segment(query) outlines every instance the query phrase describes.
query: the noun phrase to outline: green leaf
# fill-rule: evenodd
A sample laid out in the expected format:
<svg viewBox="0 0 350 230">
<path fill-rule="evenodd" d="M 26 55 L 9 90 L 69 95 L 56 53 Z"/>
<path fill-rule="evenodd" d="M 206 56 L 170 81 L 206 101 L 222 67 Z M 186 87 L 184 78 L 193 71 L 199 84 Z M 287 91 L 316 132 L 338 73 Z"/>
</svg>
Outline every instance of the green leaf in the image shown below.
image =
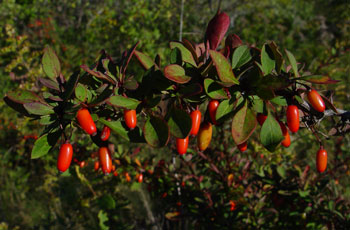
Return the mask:
<svg viewBox="0 0 350 230">
<path fill-rule="evenodd" d="M 261 61 L 262 69 L 264 73 L 264 76 L 269 75 L 275 67 L 275 62 L 272 50 L 271 49 L 267 44 L 264 44 L 264 45 L 261 52 Z"/>
<path fill-rule="evenodd" d="M 287 106 L 288 105 L 286 99 L 282 96 L 278 96 L 270 100 L 272 103 L 283 106 Z"/>
<path fill-rule="evenodd" d="M 164 146 L 168 143 L 170 135 L 170 131 L 168 126 L 167 124 L 162 118 L 151 115 L 146 122 L 143 128 L 143 131 L 145 139 L 148 144 L 153 147 L 160 147 Z"/>
<path fill-rule="evenodd" d="M 144 69 L 148 70 L 149 69 L 153 66 L 155 66 L 155 64 L 153 60 L 148 56 L 136 50 L 135 51 L 134 56 L 135 54 L 135 56 L 138 60 Z"/>
<path fill-rule="evenodd" d="M 52 79 L 54 79 L 60 75 L 61 71 L 60 63 L 56 54 L 50 46 L 46 46 L 44 50 L 44 54 L 42 58 L 42 62 L 43 70 L 48 77 Z"/>
<path fill-rule="evenodd" d="M 179 65 L 175 64 L 171 64 L 171 65 L 166 66 L 164 70 L 164 76 L 170 80 L 178 83 L 182 84 L 186 83 L 191 80 L 191 77 L 185 75 L 185 69 Z"/>
<path fill-rule="evenodd" d="M 135 78 L 133 77 L 129 77 L 124 81 L 123 86 L 123 87 L 129 90 L 135 90 L 137 89 L 139 85 Z"/>
<path fill-rule="evenodd" d="M 182 61 L 181 52 L 178 48 L 174 48 L 174 50 L 173 48 L 170 54 L 170 62 L 171 64 L 175 64 L 182 65 Z"/>
<path fill-rule="evenodd" d="M 142 134 L 141 129 L 140 131 L 139 127 L 136 127 L 132 130 L 131 130 L 127 127 L 125 123 L 119 120 L 115 121 L 108 121 L 102 118 L 99 118 L 99 121 L 110 128 L 110 129 L 124 139 L 130 142 L 139 143 L 144 143 L 145 141 Z"/>
<path fill-rule="evenodd" d="M 101 209 L 105 209 L 110 210 L 115 209 L 116 205 L 116 203 L 112 196 L 110 194 L 106 194 L 104 195 L 98 199 L 98 203 Z"/>
<path fill-rule="evenodd" d="M 338 80 L 334 80 L 329 77 L 330 76 L 318 75 L 311 75 L 309 76 L 305 76 L 297 78 L 297 80 L 303 80 L 311 83 L 320 84 L 332 84 L 340 82 Z"/>
<path fill-rule="evenodd" d="M 206 78 L 204 81 L 204 85 L 205 91 L 210 98 L 215 99 L 227 99 L 228 97 L 226 92 L 224 91 L 223 86 L 222 86 L 213 80 L 209 78 Z"/>
<path fill-rule="evenodd" d="M 270 112 L 269 111 L 267 118 L 261 128 L 260 136 L 261 142 L 265 147 L 267 149 L 272 152 L 273 151 L 274 151 L 277 146 L 284 138 L 279 124 Z"/>
<path fill-rule="evenodd" d="M 237 102 L 238 101 L 233 101 L 232 99 L 230 100 L 223 100 L 219 105 L 216 112 L 216 120 L 219 124 L 220 123 L 228 119 L 232 116 L 234 115 L 234 109 Z"/>
<path fill-rule="evenodd" d="M 245 46 L 247 45 L 244 45 L 237 47 L 234 52 L 232 56 L 232 63 L 231 61 L 232 67 L 233 69 L 238 68 L 239 68 L 251 60 L 252 57 L 251 56 L 249 47 Z"/>
<path fill-rule="evenodd" d="M 61 134 L 61 131 L 55 131 L 57 132 L 48 133 L 43 135 L 35 141 L 34 146 L 32 150 L 31 157 L 31 159 L 34 159 L 39 158 L 45 155 L 54 147 L 58 140 Z"/>
<path fill-rule="evenodd" d="M 250 108 L 248 108 L 247 102 L 246 100 L 236 107 L 236 111 L 237 111 L 234 115 L 232 122 L 231 130 L 234 141 L 237 145 L 240 144 L 244 143 L 250 137 L 254 131 L 257 125 L 257 121 L 255 115 Z"/>
<path fill-rule="evenodd" d="M 200 94 L 203 90 L 202 86 L 198 83 L 193 83 L 195 84 L 190 84 L 180 88 L 178 92 L 178 94 L 182 97 L 188 97 Z"/>
<path fill-rule="evenodd" d="M 75 95 L 78 100 L 82 102 L 84 102 L 86 100 L 87 94 L 87 90 L 84 85 L 83 85 L 79 83 L 78 84 L 75 89 Z"/>
<path fill-rule="evenodd" d="M 195 61 L 192 55 L 192 54 L 182 43 L 173 41 L 171 42 L 170 43 L 170 48 L 173 49 L 178 48 L 181 53 L 182 61 L 186 62 L 194 66 L 197 66 Z"/>
<path fill-rule="evenodd" d="M 293 71 L 296 78 L 299 77 L 298 69 L 297 67 L 297 63 L 295 58 L 293 54 L 287 50 L 285 50 L 286 53 L 289 61 L 291 65 Z"/>
<path fill-rule="evenodd" d="M 109 220 L 109 219 L 106 213 L 102 210 L 100 210 L 98 214 L 99 224 L 100 229 L 103 230 L 109 230 L 109 227 L 105 225 L 105 222 Z"/>
<path fill-rule="evenodd" d="M 279 174 L 281 178 L 285 179 L 286 177 L 286 172 L 283 166 L 277 166 L 277 170 L 276 168 L 278 174 Z"/>
<path fill-rule="evenodd" d="M 210 57 L 211 57 L 215 66 L 219 77 L 222 82 L 226 83 L 235 84 L 239 84 L 239 82 L 235 77 L 232 71 L 231 65 L 230 64 L 226 58 L 222 54 L 218 52 L 213 50 L 209 50 Z"/>
<path fill-rule="evenodd" d="M 136 109 L 137 107 L 141 102 L 135 99 L 131 98 L 127 98 L 119 95 L 117 95 L 110 97 L 110 99 L 108 101 L 111 105 L 128 109 Z"/>
<path fill-rule="evenodd" d="M 30 114 L 39 115 L 48 115 L 54 113 L 54 111 L 52 107 L 48 105 L 38 102 L 33 102 L 29 103 L 26 103 L 25 102 L 24 107 Z"/>
<path fill-rule="evenodd" d="M 170 112 L 170 116 L 168 122 L 169 130 L 170 128 L 170 133 L 177 138 L 181 138 L 182 139 L 186 138 L 191 130 L 192 126 L 192 122 L 191 118 L 188 113 L 181 109 L 174 107 L 173 107 Z"/>
</svg>

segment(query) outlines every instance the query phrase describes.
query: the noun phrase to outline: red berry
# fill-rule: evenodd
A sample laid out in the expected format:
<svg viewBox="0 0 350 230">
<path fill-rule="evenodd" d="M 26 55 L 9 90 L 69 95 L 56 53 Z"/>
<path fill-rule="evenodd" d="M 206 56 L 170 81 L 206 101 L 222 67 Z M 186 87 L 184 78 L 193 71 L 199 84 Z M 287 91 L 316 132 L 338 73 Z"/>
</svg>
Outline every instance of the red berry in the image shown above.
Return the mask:
<svg viewBox="0 0 350 230">
<path fill-rule="evenodd" d="M 124 112 L 124 119 L 126 124 L 130 129 L 134 129 L 135 128 L 137 123 L 136 110 L 131 110 L 125 109 Z"/>
<path fill-rule="evenodd" d="M 183 139 L 177 138 L 176 139 L 176 145 L 178 153 L 181 155 L 185 154 L 187 151 L 189 139 L 188 135 L 187 137 Z"/>
<path fill-rule="evenodd" d="M 65 172 L 69 167 L 70 166 L 73 154 L 73 149 L 72 145 L 67 142 L 68 143 L 63 144 L 60 149 L 57 163 L 57 167 L 60 172 Z"/>
<path fill-rule="evenodd" d="M 79 123 L 83 130 L 84 130 L 90 135 L 92 135 L 96 133 L 96 126 L 91 116 L 89 111 L 85 108 L 81 108 L 77 113 L 77 119 Z"/>
<path fill-rule="evenodd" d="M 299 111 L 296 105 L 289 105 L 287 108 L 287 124 L 289 129 L 294 133 L 298 131 L 299 129 Z"/>
<path fill-rule="evenodd" d="M 94 170 L 97 171 L 99 170 L 100 166 L 100 165 L 99 161 L 95 161 L 94 166 Z"/>
<path fill-rule="evenodd" d="M 216 112 L 219 105 L 219 101 L 215 100 L 211 100 L 208 105 L 208 109 L 211 120 L 214 125 L 216 125 L 217 124 L 216 119 Z"/>
<path fill-rule="evenodd" d="M 247 141 L 245 141 L 245 142 L 238 145 L 237 146 L 240 151 L 243 152 L 247 150 Z"/>
<path fill-rule="evenodd" d="M 136 178 L 139 183 L 142 183 L 143 179 L 143 174 L 141 173 L 137 175 Z"/>
<path fill-rule="evenodd" d="M 109 138 L 111 131 L 109 127 L 108 126 L 104 126 L 104 127 L 101 133 L 101 140 L 103 141 L 107 141 Z"/>
<path fill-rule="evenodd" d="M 307 97 L 311 105 L 316 111 L 320 112 L 324 112 L 325 108 L 325 104 L 322 98 L 318 93 L 316 90 L 312 90 L 307 93 Z"/>
<path fill-rule="evenodd" d="M 318 152 L 317 151 L 316 162 L 317 171 L 320 173 L 324 172 L 326 170 L 327 166 L 327 151 L 325 149 L 321 148 L 320 148 Z"/>
<path fill-rule="evenodd" d="M 201 112 L 198 110 L 196 110 L 191 112 L 190 116 L 192 120 L 192 128 L 190 132 L 190 135 L 194 135 L 193 136 L 197 135 L 198 131 L 199 131 L 201 119 Z"/>
<path fill-rule="evenodd" d="M 263 113 L 258 113 L 257 118 L 258 123 L 262 126 L 266 119 L 267 119 L 267 115 L 261 114 Z"/>
<path fill-rule="evenodd" d="M 281 128 L 283 136 L 284 136 L 284 140 L 280 143 L 285 147 L 289 147 L 291 143 L 291 141 L 289 133 L 286 126 L 285 126 L 283 122 L 279 121 L 279 124 Z"/>
<path fill-rule="evenodd" d="M 112 162 L 110 153 L 107 147 L 101 147 L 99 150 L 99 157 L 102 170 L 103 173 L 105 174 L 109 174 L 112 170 Z"/>
</svg>

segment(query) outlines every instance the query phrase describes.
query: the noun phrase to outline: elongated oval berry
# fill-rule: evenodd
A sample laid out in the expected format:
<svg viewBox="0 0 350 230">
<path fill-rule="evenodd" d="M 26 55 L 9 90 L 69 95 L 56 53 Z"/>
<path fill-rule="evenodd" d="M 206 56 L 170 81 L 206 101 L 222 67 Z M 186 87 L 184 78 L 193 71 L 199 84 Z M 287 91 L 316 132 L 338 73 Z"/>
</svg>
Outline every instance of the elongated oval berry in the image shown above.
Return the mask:
<svg viewBox="0 0 350 230">
<path fill-rule="evenodd" d="M 260 125 L 261 127 L 267 118 L 267 115 L 261 114 L 263 113 L 258 113 L 257 116 L 257 120 Z"/>
<path fill-rule="evenodd" d="M 299 129 L 299 111 L 296 105 L 289 105 L 287 108 L 287 124 L 290 131 L 294 133 L 298 131 Z"/>
<path fill-rule="evenodd" d="M 66 143 L 62 145 L 60 149 L 57 163 L 57 167 L 60 172 L 65 172 L 69 167 L 71 163 L 73 154 L 73 149 L 72 145 L 67 142 Z"/>
<path fill-rule="evenodd" d="M 215 126 L 217 124 L 216 119 L 216 112 L 219 105 L 219 101 L 215 100 L 211 100 L 208 105 L 208 111 L 212 122 Z"/>
<path fill-rule="evenodd" d="M 196 110 L 191 112 L 190 116 L 192 120 L 192 128 L 190 132 L 190 135 L 196 136 L 198 132 L 200 127 L 201 117 L 201 112 L 198 110 Z"/>
<path fill-rule="evenodd" d="M 285 147 L 289 147 L 291 143 L 291 141 L 289 133 L 286 126 L 285 126 L 283 122 L 279 121 L 279 123 L 282 133 L 284 137 L 284 140 L 280 143 Z"/>
<path fill-rule="evenodd" d="M 99 170 L 100 166 L 100 165 L 99 161 L 95 161 L 94 166 L 94 170 L 97 171 Z"/>
<path fill-rule="evenodd" d="M 131 110 L 125 109 L 124 112 L 124 119 L 126 124 L 130 129 L 134 129 L 135 128 L 137 123 L 136 110 Z"/>
<path fill-rule="evenodd" d="M 96 127 L 96 126 L 91 116 L 90 112 L 85 108 L 81 108 L 77 113 L 77 119 L 79 123 L 82 128 L 86 132 L 90 135 L 91 135 L 95 134 L 97 130 Z"/>
<path fill-rule="evenodd" d="M 176 144 L 177 152 L 181 155 L 185 154 L 187 151 L 189 139 L 188 135 L 187 137 L 183 139 L 177 138 L 176 139 Z"/>
<path fill-rule="evenodd" d="M 200 151 L 204 151 L 210 144 L 212 136 L 212 124 L 208 122 L 205 122 L 201 124 L 197 139 L 197 145 Z"/>
<path fill-rule="evenodd" d="M 108 126 L 104 126 L 103 130 L 102 128 L 101 136 L 101 140 L 103 141 L 107 141 L 109 138 L 111 131 L 109 127 Z"/>
<path fill-rule="evenodd" d="M 245 141 L 245 142 L 238 145 L 237 146 L 241 153 L 242 152 L 243 152 L 247 150 L 247 141 Z"/>
<path fill-rule="evenodd" d="M 316 90 L 312 90 L 307 93 L 307 97 L 311 105 L 316 111 L 320 112 L 324 112 L 325 108 L 325 104 L 322 98 Z"/>
<path fill-rule="evenodd" d="M 321 173 L 325 171 L 327 167 L 327 151 L 324 149 L 322 148 L 321 147 L 317 153 L 316 160 L 316 167 L 318 172 Z"/>
<path fill-rule="evenodd" d="M 105 174 L 109 174 L 112 170 L 112 162 L 110 153 L 107 147 L 101 147 L 99 150 L 99 157 L 102 170 L 103 173 Z"/>
<path fill-rule="evenodd" d="M 141 173 L 137 175 L 136 178 L 139 183 L 142 183 L 143 179 L 143 174 Z"/>
</svg>

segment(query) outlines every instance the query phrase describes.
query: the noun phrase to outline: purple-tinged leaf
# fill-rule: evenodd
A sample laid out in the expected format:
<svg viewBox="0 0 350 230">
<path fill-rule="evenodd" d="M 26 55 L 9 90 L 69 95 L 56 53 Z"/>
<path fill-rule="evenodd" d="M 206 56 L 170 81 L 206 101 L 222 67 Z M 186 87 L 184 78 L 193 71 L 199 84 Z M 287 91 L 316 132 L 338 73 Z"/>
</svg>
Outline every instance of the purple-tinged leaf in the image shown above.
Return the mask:
<svg viewBox="0 0 350 230">
<path fill-rule="evenodd" d="M 60 91 L 59 86 L 57 82 L 49 79 L 42 78 L 38 78 L 39 82 L 46 87 L 50 89 L 57 90 L 55 91 Z"/>
<path fill-rule="evenodd" d="M 138 47 L 139 42 L 139 40 L 133 47 L 129 49 L 127 53 L 125 62 L 123 62 L 122 70 L 121 68 L 122 73 L 125 73 L 128 65 L 133 55 L 136 50 L 137 45 Z"/>
<path fill-rule="evenodd" d="M 209 50 L 210 57 L 211 57 L 213 62 L 215 66 L 219 77 L 222 82 L 227 83 L 231 83 L 231 85 L 235 84 L 239 84 L 239 82 L 235 77 L 230 64 L 226 58 L 220 53 L 216 51 L 212 50 Z"/>
<path fill-rule="evenodd" d="M 42 64 L 43 70 L 48 77 L 52 79 L 54 79 L 60 75 L 61 71 L 60 63 L 56 54 L 53 49 L 49 46 L 46 46 L 44 50 L 44 54 L 42 58 Z"/>
<path fill-rule="evenodd" d="M 81 65 L 80 67 L 85 71 L 94 76 L 100 79 L 105 80 L 113 84 L 117 84 L 115 83 L 117 82 L 110 77 L 98 71 L 96 71 L 89 69 L 89 67 L 85 65 Z"/>
<path fill-rule="evenodd" d="M 177 42 L 174 41 L 170 42 L 170 48 L 172 49 L 177 48 L 179 49 L 181 53 L 182 61 L 190 64 L 194 66 L 197 66 L 192 54 L 181 42 Z"/>
<path fill-rule="evenodd" d="M 123 86 L 125 88 L 129 90 L 136 90 L 138 88 L 139 84 L 134 78 L 132 75 L 131 77 L 129 77 L 124 81 Z"/>
<path fill-rule="evenodd" d="M 147 70 L 151 68 L 151 67 L 156 65 L 152 59 L 148 56 L 143 53 L 136 50 L 135 49 L 135 53 L 134 54 L 144 69 Z"/>
<path fill-rule="evenodd" d="M 182 40 L 182 41 L 185 47 L 191 52 L 192 56 L 194 59 L 196 63 L 198 63 L 198 59 L 195 47 L 189 40 L 185 39 Z"/>
<path fill-rule="evenodd" d="M 239 46 L 243 45 L 243 43 L 239 37 L 239 36 L 235 34 L 231 34 L 229 35 L 228 35 L 225 41 L 225 46 L 231 48 L 229 49 L 233 49 Z"/>
<path fill-rule="evenodd" d="M 216 50 L 221 41 L 225 35 L 227 31 L 230 24 L 230 19 L 228 15 L 224 12 L 222 12 L 218 11 L 216 15 L 209 21 L 205 35 L 206 39 L 206 43 L 209 42 L 209 48 L 212 50 Z"/>
<path fill-rule="evenodd" d="M 30 114 L 39 115 L 48 115 L 54 113 L 53 107 L 49 106 L 49 105 L 38 102 L 29 102 L 31 103 L 26 103 L 25 102 L 24 107 Z"/>
<path fill-rule="evenodd" d="M 171 64 L 171 65 L 166 66 L 164 70 L 164 76 L 170 80 L 176 82 L 180 84 L 182 84 L 186 83 L 191 80 L 191 77 L 185 75 L 185 69 L 179 65 L 175 64 Z"/>
<path fill-rule="evenodd" d="M 320 95 L 322 98 L 326 106 L 327 107 L 334 111 L 334 112 L 338 114 L 339 113 L 337 109 L 329 99 L 324 96 L 320 94 Z"/>
<path fill-rule="evenodd" d="M 11 100 L 17 103 L 23 104 L 26 103 L 42 101 L 43 103 L 43 100 L 37 95 L 33 92 L 25 90 L 15 90 L 17 91 L 8 92 L 6 96 Z"/>
<path fill-rule="evenodd" d="M 331 79 L 329 76 L 321 75 L 312 75 L 310 76 L 305 76 L 297 78 L 296 80 L 303 80 L 311 83 L 320 84 L 334 84 L 339 82 L 341 81 Z"/>
<path fill-rule="evenodd" d="M 241 144 L 248 140 L 248 139 L 252 134 L 257 126 L 257 122 L 256 117 L 252 110 L 248 108 L 247 101 L 245 101 L 243 105 L 239 104 L 237 107 L 238 111 L 234 114 L 234 116 L 232 120 L 232 125 L 231 130 L 234 141 L 237 145 Z"/>
</svg>

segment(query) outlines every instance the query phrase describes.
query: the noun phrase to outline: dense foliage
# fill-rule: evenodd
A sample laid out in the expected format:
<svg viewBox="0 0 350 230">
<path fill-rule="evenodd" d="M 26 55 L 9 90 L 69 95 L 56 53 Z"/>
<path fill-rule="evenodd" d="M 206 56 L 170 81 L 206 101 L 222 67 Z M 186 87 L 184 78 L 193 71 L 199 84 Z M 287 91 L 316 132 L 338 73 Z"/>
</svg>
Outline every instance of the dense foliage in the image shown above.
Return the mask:
<svg viewBox="0 0 350 230">
<path fill-rule="evenodd" d="M 2 94 L 8 104 L 30 118 L 17 114 L 2 102 L 1 111 L 2 127 L 0 165 L 1 185 L 0 228 L 87 229 L 241 229 L 270 228 L 349 229 L 350 214 L 349 157 L 349 118 L 347 114 L 349 85 L 349 46 L 348 42 L 349 28 L 345 2 L 339 1 L 304 2 L 252 0 L 245 4 L 241 1 L 222 3 L 221 7 L 231 18 L 219 27 L 207 22 L 215 13 L 205 1 L 197 4 L 205 6 L 202 13 L 193 4 L 197 1 L 186 1 L 184 12 L 184 42 L 167 42 L 178 38 L 178 27 L 180 4 L 169 1 L 68 1 L 64 4 L 48 1 L 8 1 L 1 4 L 1 59 L 5 65 L 0 71 L 4 83 Z M 186 138 L 191 130 L 190 111 L 198 108 L 202 113 L 202 121 L 215 122 L 213 115 L 206 112 L 209 100 L 218 100 L 220 104 L 214 116 L 219 125 L 212 125 L 213 133 L 209 147 L 204 151 L 198 151 L 196 138 L 190 137 L 187 153 L 182 155 L 177 154 L 176 139 Z M 290 132 L 291 144 L 287 149 L 278 145 L 285 137 L 285 132 L 275 118 L 287 124 L 287 104 L 296 104 L 302 112 L 302 126 L 295 135 Z M 69 170 L 60 175 L 56 167 L 59 147 L 67 140 L 73 145 L 74 157 Z M 105 146 L 111 150 L 115 171 L 107 176 L 93 169 Z M 75 117 L 80 107 L 88 107 L 97 126 L 97 134 L 89 133 Z M 310 86 L 320 92 L 326 105 L 326 112 L 315 111 L 312 100 L 305 101 Z M 328 152 L 327 171 L 321 174 L 317 172 L 316 156 L 321 144 Z M 131 131 L 124 122 L 124 109 L 137 110 L 137 127 Z M 275 40 L 284 49 L 292 50 L 298 61 L 302 61 L 314 75 L 304 69 L 289 51 L 283 51 L 267 39 Z M 108 141 L 101 141 L 99 132 L 107 126 L 112 131 Z M 259 113 L 267 115 L 266 121 L 259 126 L 256 118 Z M 248 151 L 238 152 L 236 145 L 248 142 Z M 226 44 L 220 43 L 230 23 Z M 94 61 L 93 55 L 103 47 L 109 52 L 102 51 Z M 204 32 L 208 45 L 200 45 Z M 334 78 L 342 83 L 327 85 L 314 83 L 334 83 Z M 161 148 L 148 147 L 144 142 Z M 326 88 L 336 91 L 321 91 Z"/>
</svg>

